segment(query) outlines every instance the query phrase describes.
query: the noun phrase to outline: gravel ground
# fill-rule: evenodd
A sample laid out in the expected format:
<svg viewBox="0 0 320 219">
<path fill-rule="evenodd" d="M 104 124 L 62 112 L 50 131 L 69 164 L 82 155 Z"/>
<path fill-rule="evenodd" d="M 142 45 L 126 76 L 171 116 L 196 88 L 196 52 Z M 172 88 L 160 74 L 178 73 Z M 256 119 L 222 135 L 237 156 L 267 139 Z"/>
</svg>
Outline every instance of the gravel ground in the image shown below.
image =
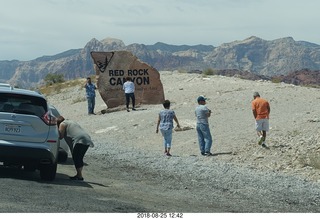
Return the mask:
<svg viewBox="0 0 320 219">
<path fill-rule="evenodd" d="M 84 175 L 89 174 L 86 170 L 94 171 L 92 165 L 113 167 L 113 174 L 107 175 L 112 170 L 104 170 L 107 176 L 117 177 L 116 172 L 129 184 L 134 181 L 151 185 L 132 189 L 144 190 L 146 201 L 148 193 L 158 194 L 156 203 L 145 208 L 161 211 L 187 212 L 320 212 L 320 161 L 319 157 L 320 145 L 318 138 L 320 116 L 320 93 L 318 89 L 260 81 L 253 81 L 217 76 L 205 78 L 200 75 L 171 72 L 161 72 L 161 78 L 165 92 L 165 97 L 172 102 L 172 108 L 175 112 L 184 131 L 173 132 L 172 158 L 163 156 L 162 136 L 155 133 L 157 116 L 163 105 L 140 105 L 135 112 L 126 112 L 123 107 L 108 110 L 98 94 L 96 101 L 96 116 L 88 116 L 86 102 L 84 98 L 84 89 L 77 87 L 68 88 L 57 94 L 51 94 L 47 98 L 65 117 L 75 120 L 89 132 L 95 144 L 95 148 L 90 148 L 85 159 L 91 166 L 84 169 Z M 207 105 L 213 112 L 209 122 L 213 137 L 212 157 L 204 157 L 200 155 L 196 137 L 194 110 L 196 106 L 196 97 L 201 94 L 208 97 Z M 267 137 L 268 150 L 258 145 L 250 103 L 254 91 L 260 92 L 261 96 L 269 101 L 271 106 L 270 131 Z M 181 203 L 173 208 L 165 204 L 168 199 L 176 200 Z M 108 113 L 102 114 L 103 109 Z"/>
</svg>

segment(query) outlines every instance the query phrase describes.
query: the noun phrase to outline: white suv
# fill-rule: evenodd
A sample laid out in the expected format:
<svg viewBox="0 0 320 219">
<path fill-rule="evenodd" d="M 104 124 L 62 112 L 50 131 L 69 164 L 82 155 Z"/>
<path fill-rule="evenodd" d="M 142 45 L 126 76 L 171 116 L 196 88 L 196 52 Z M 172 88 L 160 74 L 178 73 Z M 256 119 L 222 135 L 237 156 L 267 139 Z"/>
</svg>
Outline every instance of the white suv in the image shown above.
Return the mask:
<svg viewBox="0 0 320 219">
<path fill-rule="evenodd" d="M 29 171 L 40 170 L 40 177 L 45 180 L 54 180 L 56 175 L 58 155 L 60 141 L 55 117 L 53 116 L 46 100 L 44 96 L 34 91 L 14 88 L 7 84 L 0 84 L 0 164 L 7 166 L 17 166 Z"/>
</svg>

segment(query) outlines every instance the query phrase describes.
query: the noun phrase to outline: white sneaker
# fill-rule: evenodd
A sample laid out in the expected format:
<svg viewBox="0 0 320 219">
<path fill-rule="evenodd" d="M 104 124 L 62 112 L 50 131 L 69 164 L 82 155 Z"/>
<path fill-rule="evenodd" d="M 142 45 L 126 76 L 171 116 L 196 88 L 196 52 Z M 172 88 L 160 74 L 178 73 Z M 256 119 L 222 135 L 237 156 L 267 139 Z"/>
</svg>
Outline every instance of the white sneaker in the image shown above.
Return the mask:
<svg viewBox="0 0 320 219">
<path fill-rule="evenodd" d="M 258 143 L 260 146 L 265 140 L 266 139 L 262 136 L 260 136 L 260 139 Z"/>
</svg>

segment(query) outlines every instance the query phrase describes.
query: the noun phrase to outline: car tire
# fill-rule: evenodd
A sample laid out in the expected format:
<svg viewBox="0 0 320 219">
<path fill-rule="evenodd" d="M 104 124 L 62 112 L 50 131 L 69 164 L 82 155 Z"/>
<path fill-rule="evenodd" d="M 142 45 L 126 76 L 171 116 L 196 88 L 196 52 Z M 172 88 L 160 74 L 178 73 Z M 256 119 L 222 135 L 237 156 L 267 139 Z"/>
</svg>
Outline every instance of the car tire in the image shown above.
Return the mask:
<svg viewBox="0 0 320 219">
<path fill-rule="evenodd" d="M 63 163 L 67 161 L 68 157 L 68 153 L 67 152 L 63 150 L 59 150 L 58 157 L 58 162 Z"/>
<path fill-rule="evenodd" d="M 41 165 L 40 170 L 40 176 L 42 180 L 53 181 L 55 179 L 57 168 L 57 163 L 53 163 L 55 164 L 51 164 Z"/>
</svg>

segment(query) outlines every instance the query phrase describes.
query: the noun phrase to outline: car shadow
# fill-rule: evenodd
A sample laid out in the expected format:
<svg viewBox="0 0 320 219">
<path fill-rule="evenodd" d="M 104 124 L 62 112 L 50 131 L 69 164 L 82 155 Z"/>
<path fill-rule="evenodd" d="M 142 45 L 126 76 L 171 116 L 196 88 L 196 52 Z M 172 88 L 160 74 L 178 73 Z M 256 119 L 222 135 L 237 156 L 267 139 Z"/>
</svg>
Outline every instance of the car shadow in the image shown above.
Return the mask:
<svg viewBox="0 0 320 219">
<path fill-rule="evenodd" d="M 9 167 L 0 166 L 0 179 L 3 178 L 7 178 L 14 179 L 18 180 L 31 181 L 43 184 L 63 185 L 68 186 L 75 186 L 79 187 L 80 185 L 81 187 L 94 188 L 89 184 L 94 184 L 93 182 L 79 181 L 70 180 L 70 176 L 62 173 L 56 173 L 56 178 L 52 181 L 42 180 L 40 177 L 40 173 L 38 170 L 34 171 L 27 171 L 15 166 Z M 99 186 L 103 186 L 105 185 L 101 185 Z"/>
<path fill-rule="evenodd" d="M 74 165 L 73 159 L 70 157 L 68 157 L 66 161 L 62 162 L 58 162 L 58 165 L 72 165 L 70 166 Z M 84 163 L 84 166 L 88 166 L 88 164 L 86 163 Z"/>
</svg>

